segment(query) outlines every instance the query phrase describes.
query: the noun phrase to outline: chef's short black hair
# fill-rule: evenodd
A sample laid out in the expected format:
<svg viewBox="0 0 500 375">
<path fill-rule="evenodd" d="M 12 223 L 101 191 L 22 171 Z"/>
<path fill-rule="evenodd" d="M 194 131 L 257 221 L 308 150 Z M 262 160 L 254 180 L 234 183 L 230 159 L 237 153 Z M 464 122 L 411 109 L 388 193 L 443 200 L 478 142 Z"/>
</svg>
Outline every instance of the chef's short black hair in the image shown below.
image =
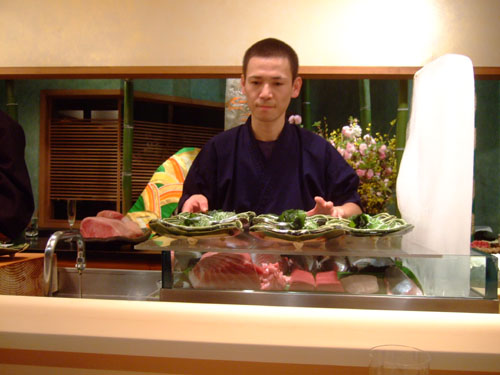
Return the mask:
<svg viewBox="0 0 500 375">
<path fill-rule="evenodd" d="M 297 54 L 291 46 L 280 40 L 273 38 L 268 38 L 259 41 L 252 45 L 245 53 L 243 60 L 243 75 L 246 76 L 247 69 L 249 61 L 252 57 L 283 57 L 288 59 L 291 68 L 292 78 L 292 83 L 298 75 L 299 62 Z"/>
</svg>

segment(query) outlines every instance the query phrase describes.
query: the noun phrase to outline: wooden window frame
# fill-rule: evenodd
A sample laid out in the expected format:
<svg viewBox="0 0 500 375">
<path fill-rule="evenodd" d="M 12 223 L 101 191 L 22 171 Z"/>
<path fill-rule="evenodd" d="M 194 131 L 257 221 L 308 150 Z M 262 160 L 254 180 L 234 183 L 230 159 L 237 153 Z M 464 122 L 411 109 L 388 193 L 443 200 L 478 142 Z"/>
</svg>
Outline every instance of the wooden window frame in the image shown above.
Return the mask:
<svg viewBox="0 0 500 375">
<path fill-rule="evenodd" d="M 51 187 L 50 171 L 51 167 L 50 162 L 52 158 L 50 144 L 50 130 L 52 109 L 51 105 L 54 99 L 117 99 L 118 120 L 117 118 L 118 123 L 121 127 L 123 123 L 123 116 L 122 112 L 123 102 L 123 90 L 42 90 L 40 96 L 40 117 L 39 182 L 39 228 L 44 229 L 67 228 L 68 224 L 66 220 L 58 219 L 53 218 L 50 187 Z M 220 103 L 202 100 L 159 94 L 140 92 L 134 92 L 134 99 L 173 105 L 217 108 L 224 111 L 224 103 Z M 123 196 L 121 180 L 121 163 L 119 162 L 117 173 L 116 210 L 120 211 Z M 122 160 L 122 142 L 119 140 L 117 150 L 119 160 Z M 79 227 L 79 220 L 77 220 L 74 227 Z M 135 188 L 135 195 L 139 191 Z"/>
<path fill-rule="evenodd" d="M 39 227 L 43 229 L 46 228 L 67 228 L 68 224 L 66 220 L 52 218 L 53 216 L 50 193 L 51 180 L 49 172 L 51 168 L 50 163 L 51 158 L 50 135 L 50 125 L 52 108 L 51 105 L 53 99 L 69 98 L 74 99 L 87 99 L 91 97 L 97 99 L 116 99 L 119 115 L 117 120 L 120 125 L 122 123 L 121 104 L 123 96 L 121 90 L 42 90 L 40 96 L 40 139 L 39 158 L 39 198 L 38 202 L 39 218 Z M 117 182 L 118 203 L 120 200 L 121 185 Z M 121 143 L 117 150 L 119 160 L 121 158 Z M 118 171 L 117 176 L 121 175 Z M 78 220 L 76 225 L 78 228 Z"/>
</svg>

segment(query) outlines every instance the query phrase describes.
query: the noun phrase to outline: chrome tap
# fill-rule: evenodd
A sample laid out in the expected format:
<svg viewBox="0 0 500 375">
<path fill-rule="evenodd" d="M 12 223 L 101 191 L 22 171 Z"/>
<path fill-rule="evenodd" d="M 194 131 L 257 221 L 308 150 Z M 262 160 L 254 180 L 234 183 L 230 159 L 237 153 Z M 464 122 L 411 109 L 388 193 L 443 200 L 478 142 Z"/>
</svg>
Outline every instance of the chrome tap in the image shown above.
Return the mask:
<svg viewBox="0 0 500 375">
<path fill-rule="evenodd" d="M 84 270 L 86 265 L 85 246 L 83 238 L 79 232 L 75 231 L 58 231 L 52 234 L 47 243 L 44 253 L 43 289 L 44 295 L 47 296 L 52 296 L 52 285 L 53 259 L 54 253 L 59 240 L 63 240 L 76 241 L 77 245 L 77 255 L 75 267 L 80 275 Z"/>
</svg>

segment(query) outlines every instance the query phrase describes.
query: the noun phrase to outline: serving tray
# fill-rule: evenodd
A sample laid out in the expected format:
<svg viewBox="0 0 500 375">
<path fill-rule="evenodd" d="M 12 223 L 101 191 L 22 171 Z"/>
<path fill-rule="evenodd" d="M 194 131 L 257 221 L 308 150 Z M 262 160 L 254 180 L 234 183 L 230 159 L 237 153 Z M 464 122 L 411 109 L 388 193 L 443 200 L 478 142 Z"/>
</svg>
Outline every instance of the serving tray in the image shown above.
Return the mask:
<svg viewBox="0 0 500 375">
<path fill-rule="evenodd" d="M 192 213 L 184 212 L 169 218 L 153 220 L 149 222 L 149 226 L 153 231 L 161 236 L 165 236 L 175 238 L 186 238 L 194 243 L 198 239 L 213 237 L 221 237 L 234 236 L 244 231 L 244 227 L 249 224 L 255 215 L 255 213 L 251 211 L 237 214 L 233 212 L 219 211 L 210 211 L 206 213 Z"/>
<path fill-rule="evenodd" d="M 292 242 L 297 249 L 301 249 L 305 243 L 324 242 L 328 240 L 345 234 L 346 230 L 339 225 L 336 218 L 325 215 L 315 215 L 307 217 L 302 228 L 298 229 L 293 229 L 291 223 L 279 221 L 279 216 L 272 214 L 265 214 L 254 217 L 252 224 L 249 229 L 250 234 L 260 239 L 268 241 L 273 241 Z"/>
<path fill-rule="evenodd" d="M 350 235 L 357 236 L 385 236 L 391 234 L 396 234 L 401 235 L 410 232 L 414 227 L 413 225 L 408 223 L 404 220 L 388 213 L 380 213 L 372 216 L 365 214 L 357 215 L 350 218 L 349 219 L 337 218 L 337 224 L 346 230 Z"/>
</svg>

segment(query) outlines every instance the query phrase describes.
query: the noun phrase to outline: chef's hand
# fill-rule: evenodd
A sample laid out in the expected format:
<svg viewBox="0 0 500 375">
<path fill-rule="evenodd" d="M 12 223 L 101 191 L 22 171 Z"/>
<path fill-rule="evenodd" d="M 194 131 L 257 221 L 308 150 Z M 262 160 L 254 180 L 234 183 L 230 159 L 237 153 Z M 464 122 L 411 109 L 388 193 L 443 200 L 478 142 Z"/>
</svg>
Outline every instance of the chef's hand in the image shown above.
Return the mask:
<svg viewBox="0 0 500 375">
<path fill-rule="evenodd" d="M 316 203 L 315 207 L 311 210 L 307 212 L 307 215 L 310 216 L 320 214 L 334 216 L 334 207 L 335 209 L 333 202 L 329 201 L 325 201 L 322 197 L 316 196 L 314 199 Z"/>
<path fill-rule="evenodd" d="M 343 205 L 339 206 L 335 206 L 333 202 L 329 201 L 326 201 L 321 197 L 318 196 L 314 198 L 316 203 L 315 207 L 311 210 L 307 212 L 308 216 L 319 214 L 329 215 L 335 217 L 344 218 L 348 218 L 354 215 L 362 213 L 361 209 L 356 203 L 348 202 Z"/>
<path fill-rule="evenodd" d="M 200 194 L 197 194 L 193 195 L 184 202 L 181 212 L 190 212 L 194 213 L 199 212 L 204 212 L 208 211 L 208 201 L 206 197 L 204 195 Z"/>
</svg>

